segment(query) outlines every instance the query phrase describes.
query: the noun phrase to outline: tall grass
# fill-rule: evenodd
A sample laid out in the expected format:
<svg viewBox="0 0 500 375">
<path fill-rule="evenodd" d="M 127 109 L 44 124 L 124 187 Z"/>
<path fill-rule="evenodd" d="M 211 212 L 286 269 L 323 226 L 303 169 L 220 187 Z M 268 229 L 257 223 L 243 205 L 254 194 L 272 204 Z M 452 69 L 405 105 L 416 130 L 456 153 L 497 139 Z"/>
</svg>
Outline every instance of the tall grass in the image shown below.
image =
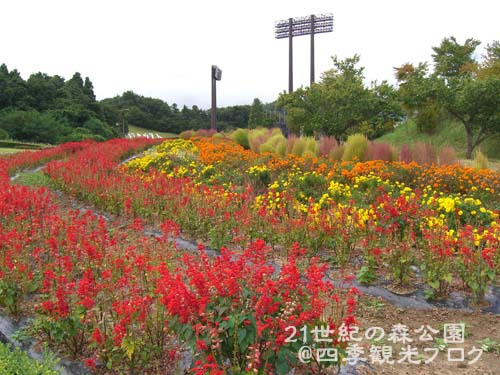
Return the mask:
<svg viewBox="0 0 500 375">
<path fill-rule="evenodd" d="M 328 157 L 332 151 L 334 149 L 339 146 L 339 144 L 335 137 L 329 136 L 324 136 L 326 137 L 322 137 L 319 141 L 318 152 L 319 150 L 319 156 L 324 157 Z"/>
<path fill-rule="evenodd" d="M 399 156 L 399 160 L 402 162 L 409 163 L 412 161 L 412 155 L 410 147 L 406 144 L 402 144 L 400 152 Z"/>
<path fill-rule="evenodd" d="M 475 154 L 474 160 L 473 162 L 473 166 L 475 170 L 488 169 L 489 167 L 489 161 L 487 156 L 479 149 L 478 149 Z"/>
<path fill-rule="evenodd" d="M 392 150 L 391 145 L 385 142 L 369 142 L 366 148 L 364 155 L 364 161 L 374 160 L 393 161 L 394 159 Z"/>
<path fill-rule="evenodd" d="M 412 160 L 420 164 L 428 164 L 437 163 L 437 154 L 435 146 L 429 143 L 419 141 L 413 145 L 411 154 L 412 156 Z"/>
<path fill-rule="evenodd" d="M 458 158 L 456 154 L 455 149 L 451 146 L 444 146 L 441 150 L 439 154 L 439 164 L 442 165 L 454 165 L 458 163 Z"/>
</svg>

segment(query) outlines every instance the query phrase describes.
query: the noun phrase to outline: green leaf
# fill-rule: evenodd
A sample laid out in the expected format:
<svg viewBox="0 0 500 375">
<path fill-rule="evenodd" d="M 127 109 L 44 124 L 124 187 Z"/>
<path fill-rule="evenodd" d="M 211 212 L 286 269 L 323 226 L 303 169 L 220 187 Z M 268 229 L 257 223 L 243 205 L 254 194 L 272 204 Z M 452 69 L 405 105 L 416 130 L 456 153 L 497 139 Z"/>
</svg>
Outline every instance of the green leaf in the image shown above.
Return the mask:
<svg viewBox="0 0 500 375">
<path fill-rule="evenodd" d="M 430 287 L 436 290 L 439 289 L 439 281 L 435 280 L 431 280 L 433 281 L 429 281 L 428 284 Z"/>
<path fill-rule="evenodd" d="M 450 273 L 448 273 L 443 276 L 443 280 L 449 283 L 453 282 L 452 281 L 452 274 Z"/>
<path fill-rule="evenodd" d="M 287 360 L 290 354 L 285 348 L 281 348 L 277 355 L 276 368 L 279 374 L 286 374 L 290 372 L 290 367 L 288 364 L 288 360 Z"/>
<path fill-rule="evenodd" d="M 246 336 L 246 332 L 247 333 L 245 328 L 241 328 L 239 329 L 238 330 L 238 338 L 240 344 Z"/>
</svg>

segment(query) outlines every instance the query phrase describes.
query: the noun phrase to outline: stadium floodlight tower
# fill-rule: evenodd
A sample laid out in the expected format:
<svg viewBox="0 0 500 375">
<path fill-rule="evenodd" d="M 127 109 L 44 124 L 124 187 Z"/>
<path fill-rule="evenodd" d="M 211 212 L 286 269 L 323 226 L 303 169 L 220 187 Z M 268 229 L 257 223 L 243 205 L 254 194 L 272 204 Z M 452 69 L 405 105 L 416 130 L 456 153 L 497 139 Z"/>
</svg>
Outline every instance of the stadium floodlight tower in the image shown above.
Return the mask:
<svg viewBox="0 0 500 375">
<path fill-rule="evenodd" d="M 314 81 L 315 72 L 314 69 L 314 35 L 333 31 L 333 14 L 319 14 L 282 20 L 275 23 L 275 35 L 276 39 L 289 38 L 289 92 L 293 92 L 293 47 L 292 38 L 296 36 L 311 35 L 311 56 L 310 79 L 311 85 Z"/>
<path fill-rule="evenodd" d="M 212 87 L 211 106 L 211 129 L 216 130 L 217 130 L 216 120 L 217 116 L 216 92 L 216 81 L 220 81 L 221 79 L 222 74 L 222 70 L 215 65 L 212 65 L 211 70 Z"/>
</svg>

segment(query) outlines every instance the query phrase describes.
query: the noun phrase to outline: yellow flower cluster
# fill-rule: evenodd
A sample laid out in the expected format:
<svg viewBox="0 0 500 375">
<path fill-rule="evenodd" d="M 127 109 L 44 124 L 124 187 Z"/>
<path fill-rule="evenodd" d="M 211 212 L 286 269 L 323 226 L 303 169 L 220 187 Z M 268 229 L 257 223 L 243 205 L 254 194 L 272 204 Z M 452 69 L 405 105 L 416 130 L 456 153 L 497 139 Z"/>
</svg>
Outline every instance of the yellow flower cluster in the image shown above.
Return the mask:
<svg viewBox="0 0 500 375">
<path fill-rule="evenodd" d="M 247 173 L 253 176 L 258 176 L 264 173 L 268 173 L 269 171 L 269 170 L 266 165 L 257 165 L 253 166 L 252 165 L 249 169 L 248 167 Z"/>
<path fill-rule="evenodd" d="M 332 197 L 350 197 L 352 194 L 350 186 L 348 185 L 343 184 L 333 180 L 329 183 L 328 191 Z"/>
<path fill-rule="evenodd" d="M 176 139 L 174 140 L 168 140 L 144 152 L 143 156 L 130 160 L 126 165 L 127 169 L 147 171 L 150 167 L 154 167 L 161 172 L 166 172 L 171 171 L 173 166 L 183 162 L 189 165 L 194 160 L 195 160 L 198 153 L 198 149 L 191 140 Z M 187 172 L 186 165 L 182 171 L 176 173 L 177 175 L 184 176 Z M 170 175 L 172 172 L 166 174 Z"/>
</svg>

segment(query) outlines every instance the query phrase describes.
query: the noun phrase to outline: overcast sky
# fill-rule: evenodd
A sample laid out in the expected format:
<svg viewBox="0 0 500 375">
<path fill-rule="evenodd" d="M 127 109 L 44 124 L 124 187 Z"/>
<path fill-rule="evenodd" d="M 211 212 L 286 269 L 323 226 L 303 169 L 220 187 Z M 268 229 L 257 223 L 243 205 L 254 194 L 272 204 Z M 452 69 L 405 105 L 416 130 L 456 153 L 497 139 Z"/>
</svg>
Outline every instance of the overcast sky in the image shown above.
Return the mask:
<svg viewBox="0 0 500 375">
<path fill-rule="evenodd" d="M 358 0 L 350 1 L 316 0 L 261 0 L 233 1 L 211 0 L 201 1 L 185 0 L 0 0 L 0 63 L 6 63 L 9 69 L 17 69 L 26 80 L 31 73 L 40 71 L 52 75 L 57 74 L 69 79 L 76 70 L 91 79 L 98 99 L 115 96 L 128 89 L 142 95 L 161 98 L 171 104 L 198 106 L 205 109 L 210 106 L 210 66 L 216 63 L 223 71 L 222 80 L 217 84 L 218 106 L 250 104 L 255 96 L 266 102 L 275 100 L 280 92 L 288 88 L 288 41 L 274 39 L 274 21 L 311 14 L 332 13 L 334 17 L 334 32 L 316 35 L 316 76 L 332 67 L 331 56 L 348 57 L 356 53 L 361 56 L 361 65 L 365 67 L 366 82 L 386 80 L 393 82 L 393 68 L 407 62 L 431 61 L 431 46 L 437 46 L 444 37 L 455 36 L 460 43 L 470 36 L 483 42 L 477 52 L 482 53 L 486 44 L 500 38 L 500 0 L 423 0 L 415 1 L 393 0 Z M 309 85 L 309 36 L 294 37 L 294 87 Z"/>
</svg>

